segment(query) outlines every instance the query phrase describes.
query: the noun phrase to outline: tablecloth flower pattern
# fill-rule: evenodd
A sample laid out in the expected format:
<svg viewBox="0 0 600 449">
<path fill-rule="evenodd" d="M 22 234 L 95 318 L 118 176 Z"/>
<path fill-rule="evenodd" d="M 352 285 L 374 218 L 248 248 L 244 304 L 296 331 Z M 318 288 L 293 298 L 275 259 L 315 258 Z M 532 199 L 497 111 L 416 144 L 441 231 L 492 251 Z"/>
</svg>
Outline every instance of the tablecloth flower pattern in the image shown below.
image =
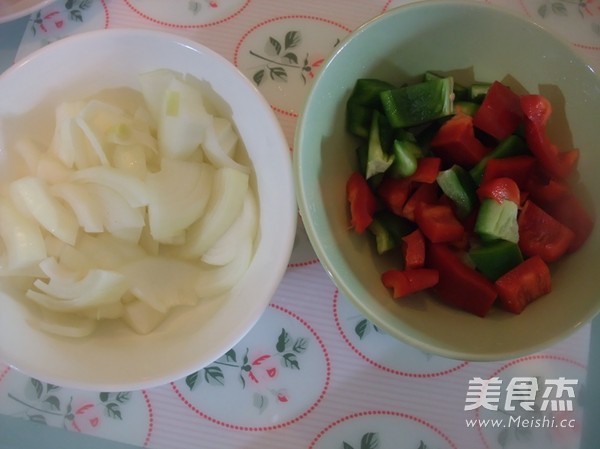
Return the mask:
<svg viewBox="0 0 600 449">
<path fill-rule="evenodd" d="M 489 449 L 548 448 L 574 448 L 580 438 L 590 330 L 585 327 L 569 338 L 540 353 L 507 362 L 479 363 L 451 360 L 426 354 L 392 338 L 363 316 L 338 291 L 316 257 L 299 217 L 296 239 L 287 272 L 267 311 L 246 337 L 210 365 L 171 384 L 149 390 L 113 393 L 96 393 L 73 390 L 34 379 L 0 363 L 0 413 L 64 429 L 140 446 L 161 449 L 203 447 L 253 448 L 430 449 L 481 448 Z M 30 16 L 17 53 L 17 61 L 45 45 L 79 32 L 120 27 L 149 28 L 176 33 L 211 47 L 235 64 L 266 98 L 276 113 L 293 152 L 294 128 L 305 98 L 318 71 L 350 32 L 372 17 L 408 2 L 404 0 L 343 1 L 235 0 L 58 0 Z M 600 70 L 600 2 L 596 0 L 486 0 L 490 4 L 510 9 L 565 37 L 593 66 Z M 481 420 L 497 420 L 503 424 L 517 419 L 568 424 L 540 428 L 483 426 Z M 519 407 L 513 407 L 502 386 L 517 379 L 520 383 Z M 560 383 L 568 396 L 551 398 L 543 387 Z M 492 386 L 496 381 L 498 396 L 483 397 L 482 384 Z M 568 400 L 570 407 L 559 408 L 558 400 Z"/>
</svg>

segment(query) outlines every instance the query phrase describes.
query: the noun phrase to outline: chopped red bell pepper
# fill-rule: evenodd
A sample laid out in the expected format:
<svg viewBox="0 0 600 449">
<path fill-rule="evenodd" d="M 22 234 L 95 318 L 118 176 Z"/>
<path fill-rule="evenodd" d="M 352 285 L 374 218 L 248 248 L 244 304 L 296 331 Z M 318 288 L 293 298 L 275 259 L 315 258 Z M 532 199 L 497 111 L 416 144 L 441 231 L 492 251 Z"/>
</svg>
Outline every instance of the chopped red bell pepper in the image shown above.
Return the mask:
<svg viewBox="0 0 600 449">
<path fill-rule="evenodd" d="M 428 183 L 430 184 L 435 182 L 440 170 L 441 164 L 441 159 L 437 157 L 423 157 L 417 160 L 417 169 L 413 174 L 406 178 L 411 181 L 416 182 Z"/>
<path fill-rule="evenodd" d="M 540 256 L 535 256 L 527 259 L 503 275 L 495 281 L 495 285 L 498 292 L 498 298 L 503 307 L 508 311 L 519 315 L 527 305 L 551 291 L 551 276 L 549 268 Z"/>
<path fill-rule="evenodd" d="M 402 237 L 402 250 L 404 262 L 404 269 L 415 269 L 424 267 L 425 261 L 425 239 L 422 232 L 417 228 L 412 232 Z"/>
<path fill-rule="evenodd" d="M 373 215 L 377 208 L 377 200 L 365 178 L 359 173 L 354 171 L 349 178 L 346 185 L 346 189 L 347 199 L 350 204 L 350 208 L 351 226 L 359 233 L 363 233 L 369 226 L 373 219 Z"/>
<path fill-rule="evenodd" d="M 438 270 L 439 274 L 439 281 L 432 289 L 443 301 L 453 306 L 481 317 L 487 314 L 497 297 L 497 292 L 493 283 L 478 272 L 464 263 L 457 254 L 445 244 L 441 243 L 436 244 L 432 243 L 427 246 L 427 253 L 426 266 Z"/>
<path fill-rule="evenodd" d="M 525 186 L 525 190 L 529 192 L 531 199 L 538 205 L 543 208 L 549 206 L 563 197 L 569 194 L 570 190 L 569 186 L 565 181 L 552 178 L 537 170 L 534 170 Z"/>
<path fill-rule="evenodd" d="M 381 199 L 386 207 L 392 212 L 397 215 L 402 215 L 402 210 L 411 192 L 411 182 L 405 178 L 396 178 L 389 176 L 385 176 L 377 188 L 377 194 Z"/>
<path fill-rule="evenodd" d="M 419 183 L 404 205 L 401 215 L 406 218 L 412 221 L 416 220 L 414 212 L 417 205 L 423 202 L 425 203 L 432 204 L 437 203 L 439 191 L 437 183 Z"/>
<path fill-rule="evenodd" d="M 445 161 L 449 165 L 457 164 L 466 169 L 470 169 L 480 161 L 489 151 L 477 138 L 474 133 L 473 118 L 470 116 L 462 113 L 458 113 L 443 124 L 434 136 L 431 142 L 431 148 L 434 153 Z"/>
<path fill-rule="evenodd" d="M 481 184 L 477 190 L 477 194 L 481 202 L 485 199 L 493 199 L 500 203 L 501 203 L 505 200 L 511 201 L 517 204 L 520 204 L 520 190 L 516 182 L 512 178 L 506 177 L 501 177 L 497 178 L 494 178 Z"/>
<path fill-rule="evenodd" d="M 569 229 L 574 233 L 574 237 L 569 246 L 568 252 L 572 253 L 581 247 L 590 235 L 594 227 L 594 219 L 574 193 L 569 192 L 547 206 L 545 210 L 553 217 Z"/>
<path fill-rule="evenodd" d="M 499 158 L 491 159 L 487 161 L 481 181 L 482 184 L 494 178 L 506 177 L 510 177 L 516 182 L 520 189 L 525 189 L 526 186 L 536 163 L 536 159 L 531 156 L 522 155 L 520 156 L 514 156 L 503 158 Z"/>
<path fill-rule="evenodd" d="M 425 268 L 417 268 L 419 269 L 399 270 L 392 269 L 383 273 L 381 277 L 382 282 L 385 287 L 392 289 L 393 298 L 397 299 L 422 290 L 433 287 L 438 282 L 439 276 L 437 270 Z"/>
<path fill-rule="evenodd" d="M 473 121 L 474 126 L 482 131 L 499 140 L 503 140 L 514 132 L 521 122 L 523 114 L 520 104 L 519 96 L 507 86 L 498 81 L 494 81 L 490 87 L 480 106 L 474 116 Z"/>
<path fill-rule="evenodd" d="M 465 230 L 462 224 L 456 217 L 451 207 L 441 204 L 430 204 L 422 202 L 415 207 L 415 220 L 420 229 L 428 240 L 435 243 L 448 242 L 461 240 L 464 236 Z"/>
<path fill-rule="evenodd" d="M 531 151 L 545 170 L 552 176 L 556 178 L 562 179 L 569 175 L 574 170 L 578 160 L 579 152 L 577 149 L 573 149 L 561 152 L 555 144 L 551 142 L 546 132 L 546 124 L 551 114 L 552 109 L 549 101 L 541 95 L 530 94 L 521 96 L 520 101 L 524 116 L 524 127 L 525 139 Z"/>
<path fill-rule="evenodd" d="M 538 206 L 532 200 L 527 200 L 519 214 L 517 221 L 519 228 L 519 246 L 524 255 L 529 257 L 538 256 L 542 258 L 545 262 L 549 262 L 557 260 L 565 254 L 569 248 L 574 238 L 574 233 L 568 228 Z"/>
</svg>

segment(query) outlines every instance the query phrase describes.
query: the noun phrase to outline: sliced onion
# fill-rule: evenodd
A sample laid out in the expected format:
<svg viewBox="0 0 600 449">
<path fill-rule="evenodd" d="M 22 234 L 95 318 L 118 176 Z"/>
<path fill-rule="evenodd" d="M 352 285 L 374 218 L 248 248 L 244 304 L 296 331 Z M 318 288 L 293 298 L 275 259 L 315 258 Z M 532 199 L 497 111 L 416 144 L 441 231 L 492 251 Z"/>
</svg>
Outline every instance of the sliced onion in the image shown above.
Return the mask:
<svg viewBox="0 0 600 449">
<path fill-rule="evenodd" d="M 144 182 L 124 171 L 110 167 L 95 166 L 85 169 L 76 171 L 72 176 L 72 180 L 88 183 L 97 184 L 112 189 L 122 195 L 131 207 L 140 207 L 148 205 L 148 194 Z"/>
<path fill-rule="evenodd" d="M 76 240 L 79 229 L 79 224 L 76 217 L 72 211 L 68 209 L 55 197 L 51 194 L 48 186 L 42 179 L 31 176 L 27 176 L 14 181 L 10 185 L 10 192 L 14 203 L 20 206 L 36 219 L 41 226 L 58 238 L 69 244 L 74 244 Z"/>
<path fill-rule="evenodd" d="M 143 228 L 145 224 L 145 216 L 142 208 L 131 207 L 121 194 L 117 193 L 114 189 L 98 184 L 90 184 L 88 187 L 94 196 L 98 199 L 103 211 L 103 223 L 106 230 L 116 236 L 125 240 L 133 242 L 138 242 Z"/>
<path fill-rule="evenodd" d="M 151 332 L 166 318 L 167 314 L 158 311 L 144 302 L 137 299 L 128 303 L 123 306 L 123 319 L 126 324 L 139 334 L 145 335 Z"/>
<path fill-rule="evenodd" d="M 87 232 L 94 233 L 102 232 L 104 230 L 103 221 L 104 214 L 100 205 L 97 199 L 85 186 L 71 182 L 56 183 L 51 188 L 52 194 L 61 199 L 73 210 L 80 226 Z"/>
<path fill-rule="evenodd" d="M 45 242 L 39 226 L 36 222 L 24 216 L 15 208 L 11 202 L 4 198 L 0 198 L 0 237 L 3 241 L 6 249 L 7 261 L 7 268 L 10 270 L 16 270 L 29 267 L 44 259 L 47 255 Z"/>
<path fill-rule="evenodd" d="M 206 126 L 204 139 L 202 142 L 202 147 L 204 154 L 208 160 L 218 168 L 227 167 L 235 169 L 245 173 L 250 173 L 250 168 L 237 162 L 233 158 L 228 155 L 228 150 L 221 145 L 227 141 L 226 137 L 222 139 L 223 142 L 219 140 L 219 136 L 215 127 L 214 120 L 210 120 L 212 121 Z"/>
<path fill-rule="evenodd" d="M 246 272 L 251 262 L 253 249 L 253 240 L 247 237 L 240 245 L 238 249 L 238 253 L 234 259 L 226 265 L 208 269 L 201 271 L 196 279 L 195 289 L 198 297 L 203 298 L 212 297 L 223 293 L 231 289 L 243 276 Z"/>
<path fill-rule="evenodd" d="M 93 333 L 97 325 L 97 321 L 89 318 L 71 314 L 60 313 L 45 309 L 40 309 L 40 316 L 30 316 L 28 321 L 31 326 L 44 332 L 65 337 L 76 338 L 83 338 Z"/>
<path fill-rule="evenodd" d="M 149 200 L 148 209 L 148 221 L 152 237 L 161 243 L 173 243 L 178 240 L 183 241 L 185 237 L 185 232 L 188 227 L 202 216 L 209 200 L 213 180 L 214 168 L 209 164 L 169 159 L 163 159 L 160 172 L 147 175 L 147 183 Z"/>
<path fill-rule="evenodd" d="M 202 255 L 201 260 L 207 264 L 216 265 L 225 265 L 232 261 L 236 256 L 239 250 L 241 243 L 248 238 L 254 238 L 257 230 L 259 218 L 259 214 L 257 202 L 252 191 L 248 190 L 246 194 L 240 215 L 221 237 Z"/>
<path fill-rule="evenodd" d="M 205 110 L 201 93 L 183 81 L 177 78 L 173 78 L 164 93 L 158 123 L 158 130 L 159 150 L 165 158 L 187 159 L 195 153 L 204 139 L 206 126 L 210 123 L 212 116 Z"/>
<path fill-rule="evenodd" d="M 241 211 L 245 196 L 249 186 L 249 174 L 227 167 L 216 170 L 213 180 L 213 184 L 207 209 L 203 216 L 187 230 L 186 244 L 181 249 L 179 253 L 182 257 L 193 258 L 202 256 L 227 230 L 238 217 Z"/>
<path fill-rule="evenodd" d="M 193 281 L 199 271 L 196 265 L 172 258 L 149 256 L 122 267 L 118 270 L 126 276 L 131 286 L 130 291 L 139 299 L 161 313 L 165 313 L 175 306 L 196 304 L 197 298 L 194 291 Z"/>
<path fill-rule="evenodd" d="M 47 283 L 38 278 L 33 284 L 39 291 L 29 289 L 26 293 L 26 297 L 43 307 L 47 309 L 59 312 L 71 312 L 119 302 L 122 296 L 129 287 L 127 278 L 119 273 L 106 270 L 92 269 L 81 280 L 69 282 L 56 278 L 51 278 Z"/>
</svg>

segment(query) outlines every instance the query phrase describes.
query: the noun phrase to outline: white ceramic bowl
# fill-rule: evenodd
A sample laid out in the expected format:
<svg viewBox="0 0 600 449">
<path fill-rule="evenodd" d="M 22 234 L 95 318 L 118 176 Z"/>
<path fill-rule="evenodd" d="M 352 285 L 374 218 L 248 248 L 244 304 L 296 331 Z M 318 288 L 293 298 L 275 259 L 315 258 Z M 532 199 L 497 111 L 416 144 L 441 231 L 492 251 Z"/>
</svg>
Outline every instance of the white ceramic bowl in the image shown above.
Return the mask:
<svg viewBox="0 0 600 449">
<path fill-rule="evenodd" d="M 16 132 L 6 124 L 11 118 L 34 110 L 42 125 L 29 129 L 43 139 L 52 130 L 53 108 L 60 100 L 85 98 L 106 88 L 131 87 L 139 89 L 137 77 L 140 73 L 162 68 L 192 75 L 206 82 L 223 102 L 217 104 L 223 115 L 233 120 L 253 165 L 260 208 L 259 236 L 255 254 L 247 273 L 231 292 L 215 300 L 203 301 L 196 307 L 176 311 L 156 331 L 141 337 L 123 326 L 108 326 L 83 339 L 55 338 L 34 329 L 25 322 L 25 313 L 20 303 L 8 297 L 0 297 L 0 359 L 30 376 L 59 385 L 103 391 L 122 391 L 156 386 L 180 378 L 209 364 L 234 346 L 253 326 L 266 308 L 286 270 L 294 240 L 297 212 L 293 187 L 290 150 L 277 119 L 269 105 L 248 79 L 223 57 L 195 42 L 165 33 L 140 30 L 103 30 L 69 37 L 45 47 L 6 71 L 0 78 L 0 149 L 10 144 Z"/>
<path fill-rule="evenodd" d="M 483 3 L 457 0 L 431 0 L 400 6 L 363 25 L 341 43 L 315 79 L 297 128 L 294 149 L 294 170 L 300 211 L 306 230 L 318 256 L 343 294 L 362 313 L 390 335 L 430 353 L 465 360 L 494 360 L 510 358 L 535 351 L 557 342 L 588 322 L 600 309 L 598 285 L 600 242 L 600 227 L 598 223 L 586 244 L 577 252 L 552 266 L 554 292 L 530 305 L 522 314 L 515 316 L 496 308 L 483 319 L 449 307 L 426 292 L 395 302 L 380 281 L 381 272 L 398 265 L 378 256 L 366 237 L 350 231 L 345 188 L 346 181 L 356 166 L 354 151 L 358 142 L 345 131 L 345 105 L 357 78 L 379 78 L 398 85 L 428 71 L 457 71 L 457 81 L 465 85 L 477 81 L 501 80 L 518 90 L 548 95 L 555 109 L 549 129 L 559 146 L 571 144 L 580 149 L 579 173 L 583 200 L 597 220 L 600 209 L 600 154 L 598 147 L 597 117 L 600 110 L 600 79 L 574 51 L 569 44 L 524 18 Z"/>
<path fill-rule="evenodd" d="M 0 5 L 0 23 L 9 22 L 33 13 L 48 5 L 55 0 L 12 0 L 7 2 L 3 1 Z"/>
</svg>

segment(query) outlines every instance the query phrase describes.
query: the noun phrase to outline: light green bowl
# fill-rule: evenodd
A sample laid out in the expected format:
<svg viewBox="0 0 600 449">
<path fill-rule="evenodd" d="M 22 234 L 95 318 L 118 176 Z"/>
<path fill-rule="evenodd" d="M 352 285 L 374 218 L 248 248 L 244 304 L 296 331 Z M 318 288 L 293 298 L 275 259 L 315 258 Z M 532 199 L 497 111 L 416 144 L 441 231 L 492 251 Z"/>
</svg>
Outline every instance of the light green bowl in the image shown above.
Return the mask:
<svg viewBox="0 0 600 449">
<path fill-rule="evenodd" d="M 380 78 L 398 84 L 430 70 L 455 72 L 458 83 L 501 80 L 520 92 L 543 93 L 553 103 L 554 111 L 549 127 L 553 140 L 566 149 L 570 144 L 580 149 L 579 175 L 583 186 L 579 193 L 596 218 L 600 209 L 600 149 L 598 145 L 598 118 L 600 114 L 600 79 L 573 51 L 568 44 L 527 20 L 488 5 L 466 1 L 427 0 L 393 9 L 365 24 L 343 41 L 316 78 L 297 127 L 294 150 L 294 170 L 299 208 L 309 237 L 319 258 L 340 290 L 358 310 L 392 336 L 430 353 L 463 360 L 502 360 L 537 351 L 561 340 L 590 320 L 600 310 L 600 225 L 596 226 L 588 241 L 578 252 L 553 265 L 553 292 L 531 305 L 519 316 L 495 308 L 483 319 L 449 307 L 425 292 L 395 302 L 379 278 L 384 270 L 398 265 L 377 255 L 369 239 L 350 230 L 345 191 L 346 180 L 356 165 L 354 151 L 357 143 L 344 129 L 345 104 L 356 79 L 363 77 Z"/>
</svg>

